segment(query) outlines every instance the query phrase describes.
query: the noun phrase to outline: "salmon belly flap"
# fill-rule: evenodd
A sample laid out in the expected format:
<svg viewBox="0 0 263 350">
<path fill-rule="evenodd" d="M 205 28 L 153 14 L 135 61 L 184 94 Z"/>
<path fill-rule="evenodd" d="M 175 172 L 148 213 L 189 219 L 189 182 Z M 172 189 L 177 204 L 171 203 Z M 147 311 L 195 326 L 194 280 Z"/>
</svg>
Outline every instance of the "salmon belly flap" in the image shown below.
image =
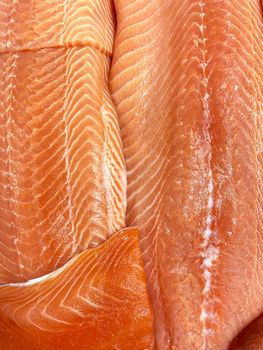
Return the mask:
<svg viewBox="0 0 263 350">
<path fill-rule="evenodd" d="M 92 350 L 120 349 L 125 350 L 139 349 L 137 350 L 154 349 L 154 340 L 152 326 L 152 311 L 146 289 L 145 275 L 138 243 L 138 229 L 124 229 L 114 235 L 104 243 L 97 247 L 88 249 L 73 258 L 59 269 L 41 278 L 30 280 L 24 283 L 14 283 L 0 287 L 0 349 L 43 350 L 73 350 L 77 349 Z"/>
<path fill-rule="evenodd" d="M 263 310 L 262 265 L 263 258 L 262 165 L 263 27 L 261 1 L 257 0 L 230 1 L 160 0 L 115 0 L 117 19 L 117 28 L 110 82 L 113 100 L 117 109 L 123 142 L 127 171 L 127 225 L 138 225 L 141 230 L 140 240 L 148 281 L 148 288 L 154 308 L 157 349 L 168 350 L 222 350 L 227 349 L 234 337 Z"/>
</svg>

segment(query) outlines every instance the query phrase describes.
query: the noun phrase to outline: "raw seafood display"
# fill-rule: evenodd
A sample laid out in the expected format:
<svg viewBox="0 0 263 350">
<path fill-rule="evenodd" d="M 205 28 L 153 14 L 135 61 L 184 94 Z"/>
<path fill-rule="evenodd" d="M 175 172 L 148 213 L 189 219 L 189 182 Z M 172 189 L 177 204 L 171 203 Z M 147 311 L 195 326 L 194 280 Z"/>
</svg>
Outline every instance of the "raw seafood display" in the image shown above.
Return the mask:
<svg viewBox="0 0 263 350">
<path fill-rule="evenodd" d="M 1 0 L 0 5 L 0 312 L 0 349 L 31 350 L 73 349 L 102 350 L 257 350 L 263 348 L 263 200 L 263 130 L 263 3 L 259 0 Z"/>
</svg>

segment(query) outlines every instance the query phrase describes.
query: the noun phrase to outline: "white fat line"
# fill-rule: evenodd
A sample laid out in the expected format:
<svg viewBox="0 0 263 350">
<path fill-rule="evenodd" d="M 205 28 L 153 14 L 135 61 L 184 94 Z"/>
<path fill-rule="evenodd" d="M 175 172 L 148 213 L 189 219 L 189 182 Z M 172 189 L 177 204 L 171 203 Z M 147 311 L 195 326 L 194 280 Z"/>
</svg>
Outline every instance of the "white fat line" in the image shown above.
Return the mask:
<svg viewBox="0 0 263 350">
<path fill-rule="evenodd" d="M 69 100 L 68 102 L 69 94 L 68 87 L 65 93 L 65 99 L 63 107 L 63 122 L 65 126 L 64 133 L 65 133 L 64 148 L 64 155 L 66 170 L 66 185 L 68 201 L 67 205 L 69 213 L 69 224 L 71 225 L 72 235 L 72 252 L 75 253 L 77 249 L 76 236 L 76 229 L 74 223 L 74 219 L 73 202 L 72 198 L 73 194 L 71 182 L 72 175 L 71 172 L 71 168 L 69 150 L 70 146 L 69 139 L 69 124 L 70 120 L 68 120 L 69 112 L 68 113 L 69 105 Z M 70 71 L 69 58 L 67 55 L 66 64 L 66 72 L 67 82 L 70 77 Z M 67 83 L 67 87 L 70 85 Z M 67 4 L 67 0 L 66 2 L 65 4 Z"/>
<path fill-rule="evenodd" d="M 13 149 L 12 146 L 12 141 L 11 139 L 13 135 L 11 130 L 12 126 L 12 113 L 14 109 L 12 105 L 14 98 L 14 94 L 13 90 L 14 86 L 14 81 L 16 77 L 17 62 L 19 55 L 17 52 L 13 55 L 13 61 L 11 65 L 11 72 L 9 76 L 10 81 L 8 85 L 9 93 L 7 97 L 8 104 L 7 109 L 7 117 L 5 129 L 6 129 L 7 151 L 8 158 L 7 159 L 8 171 L 7 171 L 10 190 L 12 194 L 11 193 L 9 200 L 11 210 L 16 201 L 17 193 L 19 191 L 16 171 L 15 166 L 12 166 L 12 162 L 11 153 Z M 16 236 L 13 241 L 14 245 L 17 255 L 17 259 L 19 270 L 20 276 L 24 266 L 21 260 L 21 253 L 19 247 L 19 240 Z M 15 222 L 13 219 L 10 224 L 13 229 L 15 226 Z M 11 15 L 14 11 L 13 9 Z"/>
<path fill-rule="evenodd" d="M 34 285 L 47 280 L 51 279 L 56 276 L 60 274 L 60 273 L 64 268 L 64 266 L 53 272 L 47 274 L 40 277 L 35 278 L 27 281 L 25 282 L 21 282 L 4 284 L 0 285 L 5 287 L 7 286 L 18 287 L 24 287 Z"/>
<path fill-rule="evenodd" d="M 102 156 L 103 178 L 103 182 L 105 191 L 107 214 L 108 219 L 107 222 L 107 228 L 111 235 L 114 231 L 114 225 L 113 198 L 114 198 L 112 190 L 112 178 L 111 174 L 112 168 L 110 160 L 109 139 L 109 131 L 110 133 L 108 122 L 108 115 L 107 111 L 105 107 L 105 101 L 103 100 L 100 108 L 100 112 L 104 129 L 104 133 L 103 150 Z"/>
<path fill-rule="evenodd" d="M 202 291 L 203 301 L 201 307 L 201 312 L 200 319 L 203 325 L 203 335 L 206 336 L 212 334 L 212 330 L 207 325 L 207 320 L 215 320 L 216 316 L 211 303 L 212 277 L 212 269 L 214 264 L 217 260 L 220 252 L 218 247 L 213 244 L 213 239 L 216 234 L 212 229 L 214 201 L 213 194 L 214 189 L 213 184 L 213 177 L 212 172 L 213 171 L 209 170 L 208 179 L 208 194 L 207 209 L 206 226 L 203 235 L 202 249 L 201 256 L 203 261 L 201 266 L 202 270 L 202 274 L 204 281 L 204 287 Z"/>
<path fill-rule="evenodd" d="M 207 86 L 208 86 L 208 78 L 206 70 L 208 62 L 206 55 L 206 43 L 207 39 L 205 36 L 205 29 L 206 27 L 204 23 L 205 11 L 204 9 L 205 5 L 204 1 L 199 2 L 200 8 L 201 23 L 199 27 L 202 37 L 201 41 L 203 45 L 201 50 L 202 54 L 202 61 L 200 65 L 202 70 L 203 79 L 202 84 L 205 90 L 203 98 L 204 118 L 207 125 L 207 129 L 206 134 L 207 140 L 210 144 L 210 153 L 208 161 L 209 170 L 208 171 L 208 183 L 207 188 L 208 192 L 206 225 L 202 235 L 203 240 L 202 242 L 201 249 L 202 264 L 201 266 L 204 285 L 202 292 L 203 300 L 201 306 L 200 320 L 202 324 L 202 331 L 204 339 L 204 350 L 206 347 L 206 337 L 212 334 L 213 330 L 208 326 L 207 321 L 215 321 L 216 315 L 213 309 L 213 300 L 211 300 L 212 281 L 213 279 L 212 272 L 212 268 L 219 255 L 219 248 L 212 243 L 216 234 L 212 229 L 214 201 L 214 193 L 213 176 L 211 164 L 212 159 L 211 148 L 211 136 L 209 131 L 209 127 L 211 122 L 210 118 L 209 101 L 210 98 Z"/>
<path fill-rule="evenodd" d="M 70 260 L 56 270 L 36 278 L 31 279 L 24 282 L 17 282 L 2 284 L 0 284 L 1 287 L 11 286 L 14 287 L 25 287 L 38 284 L 47 280 L 51 280 L 62 273 L 62 272 L 66 270 L 78 260 L 81 256 L 86 254 L 86 251 L 84 251 L 79 254 L 70 259 Z"/>
</svg>

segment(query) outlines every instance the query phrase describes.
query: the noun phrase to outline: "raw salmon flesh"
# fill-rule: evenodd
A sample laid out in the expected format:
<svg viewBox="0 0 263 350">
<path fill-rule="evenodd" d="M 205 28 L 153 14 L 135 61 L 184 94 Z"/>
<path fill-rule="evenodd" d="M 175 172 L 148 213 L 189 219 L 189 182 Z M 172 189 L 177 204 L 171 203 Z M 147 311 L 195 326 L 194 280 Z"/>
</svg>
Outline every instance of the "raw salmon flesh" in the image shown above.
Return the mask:
<svg viewBox="0 0 263 350">
<path fill-rule="evenodd" d="M 0 350 L 263 350 L 263 1 L 258 0 L 0 0 Z"/>
</svg>

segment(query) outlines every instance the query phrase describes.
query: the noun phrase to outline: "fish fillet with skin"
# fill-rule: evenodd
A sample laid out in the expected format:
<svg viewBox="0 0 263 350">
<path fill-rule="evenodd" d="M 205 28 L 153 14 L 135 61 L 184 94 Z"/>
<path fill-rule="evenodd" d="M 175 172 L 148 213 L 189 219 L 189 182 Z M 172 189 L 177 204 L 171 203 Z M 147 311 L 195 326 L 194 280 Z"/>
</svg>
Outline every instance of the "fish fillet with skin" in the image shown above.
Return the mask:
<svg viewBox="0 0 263 350">
<path fill-rule="evenodd" d="M 262 150 L 263 45 L 263 25 L 260 0 L 227 1 L 163 0 L 115 0 L 117 19 L 117 28 L 111 77 L 111 88 L 120 123 L 127 169 L 128 192 L 127 225 L 138 225 L 141 229 L 140 241 L 143 252 L 148 279 L 149 291 L 155 311 L 157 348 L 176 350 L 220 350 L 227 349 L 230 343 L 246 324 L 259 315 L 263 308 L 263 272 Z"/>
<path fill-rule="evenodd" d="M 0 224 L 0 283 L 18 282 L 37 277 L 52 271 L 65 263 L 68 259 L 84 249 L 99 244 L 125 225 L 126 193 L 126 175 L 118 123 L 115 110 L 108 91 L 108 78 L 114 30 L 113 8 L 111 1 L 62 1 L 29 1 L 1 2 L 0 30 L 1 34 L 0 73 L 0 204 L 1 211 Z"/>
<path fill-rule="evenodd" d="M 117 233 L 106 242 L 98 247 L 86 250 L 75 257 L 57 271 L 41 278 L 24 283 L 0 286 L 0 350 L 14 349 L 29 350 L 47 350 L 54 349 L 69 350 L 73 349 L 102 350 L 120 349 L 125 350 L 154 350 L 153 320 L 152 311 L 146 289 L 146 282 L 138 242 L 138 230 L 130 228 Z"/>
</svg>

